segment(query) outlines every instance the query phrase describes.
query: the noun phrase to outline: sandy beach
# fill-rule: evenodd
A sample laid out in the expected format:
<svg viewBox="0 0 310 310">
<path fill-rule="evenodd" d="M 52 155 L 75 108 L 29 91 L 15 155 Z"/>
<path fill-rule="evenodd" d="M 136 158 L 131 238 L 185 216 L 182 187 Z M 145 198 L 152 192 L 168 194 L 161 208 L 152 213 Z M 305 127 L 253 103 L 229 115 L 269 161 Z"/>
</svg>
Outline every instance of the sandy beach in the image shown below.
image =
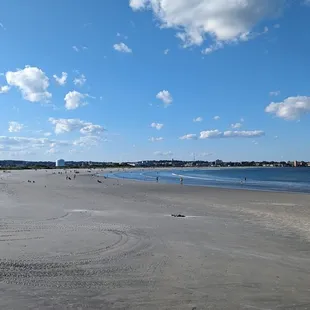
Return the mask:
<svg viewBox="0 0 310 310">
<path fill-rule="evenodd" d="M 310 309 L 310 195 L 299 194 L 233 190 L 140 182 L 100 178 L 82 169 L 75 180 L 70 172 L 71 180 L 67 180 L 65 175 L 53 170 L 42 171 L 14 171 L 0 174 L 0 309 L 219 309 Z M 186 218 L 174 218 L 170 214 L 184 214 Z"/>
</svg>

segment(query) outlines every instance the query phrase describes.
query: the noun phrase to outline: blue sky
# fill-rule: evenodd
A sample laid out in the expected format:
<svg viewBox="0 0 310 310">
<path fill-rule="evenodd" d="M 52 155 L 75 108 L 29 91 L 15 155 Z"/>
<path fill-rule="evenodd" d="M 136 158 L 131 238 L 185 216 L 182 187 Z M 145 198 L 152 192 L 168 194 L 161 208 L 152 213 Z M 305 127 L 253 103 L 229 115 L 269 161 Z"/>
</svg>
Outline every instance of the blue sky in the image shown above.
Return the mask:
<svg viewBox="0 0 310 310">
<path fill-rule="evenodd" d="M 95 1 L 73 0 L 62 1 L 9 0 L 1 2 L 0 23 L 1 56 L 0 61 L 0 159 L 53 160 L 63 157 L 67 160 L 130 161 L 149 159 L 192 159 L 194 153 L 197 159 L 212 160 L 219 158 L 225 160 L 309 160 L 310 64 L 310 42 L 308 32 L 310 25 L 310 1 L 270 0 L 115 0 Z"/>
</svg>

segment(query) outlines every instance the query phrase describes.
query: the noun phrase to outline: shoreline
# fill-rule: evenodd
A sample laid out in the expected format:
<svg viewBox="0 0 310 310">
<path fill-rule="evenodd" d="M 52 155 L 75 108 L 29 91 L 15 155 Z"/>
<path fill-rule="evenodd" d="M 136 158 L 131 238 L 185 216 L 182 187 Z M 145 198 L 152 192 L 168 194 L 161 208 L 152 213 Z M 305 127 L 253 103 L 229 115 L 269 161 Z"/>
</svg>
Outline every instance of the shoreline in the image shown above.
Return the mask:
<svg viewBox="0 0 310 310">
<path fill-rule="evenodd" d="M 278 190 L 274 190 L 247 188 L 236 188 L 232 187 L 216 186 L 207 185 L 191 184 L 184 184 L 181 186 L 190 187 L 196 187 L 200 188 L 217 189 L 228 190 L 237 191 L 244 192 L 242 191 L 250 192 L 271 193 L 276 193 L 280 194 L 284 193 L 289 194 L 297 194 L 310 195 L 310 192 L 296 191 L 292 191 L 282 190 L 284 191 Z M 118 177 L 113 177 L 109 176 L 108 178 L 110 179 L 126 181 L 130 181 L 139 183 L 143 183 L 156 184 L 154 183 L 156 182 L 152 181 L 133 179 L 125 179 Z M 179 185 L 176 183 L 172 183 L 158 182 L 161 184 L 169 186 L 174 185 Z M 97 177 L 102 178 L 104 178 L 104 176 L 98 175 L 97 176 Z"/>
<path fill-rule="evenodd" d="M 269 181 L 259 180 L 255 180 L 255 182 L 249 179 L 245 182 L 242 181 L 238 182 L 236 177 L 236 182 L 230 182 L 230 184 L 225 184 L 225 178 L 220 181 L 216 180 L 216 175 L 214 180 L 208 179 L 201 177 L 192 177 L 185 174 L 184 175 L 180 174 L 183 170 L 189 171 L 204 170 L 208 171 L 221 170 L 223 169 L 206 169 L 202 168 L 198 169 L 194 168 L 182 169 L 177 168 L 147 169 L 141 169 L 137 168 L 134 170 L 129 169 L 121 171 L 117 171 L 106 173 L 98 173 L 97 176 L 121 180 L 130 180 L 138 182 L 156 183 L 155 178 L 156 180 L 157 175 L 151 176 L 147 175 L 143 176 L 133 175 L 133 177 L 125 177 L 121 175 L 126 175 L 130 176 L 131 173 L 137 173 L 144 174 L 165 171 L 171 172 L 174 179 L 167 179 L 167 176 L 158 175 L 159 179 L 159 183 L 168 185 L 169 184 L 178 184 L 181 176 L 184 180 L 183 186 L 194 186 L 210 188 L 220 188 L 224 189 L 252 191 L 266 192 L 287 193 L 298 193 L 310 195 L 310 189 L 305 188 L 301 189 L 297 186 L 293 189 L 281 187 L 272 187 L 272 185 L 264 187 L 258 184 L 260 183 L 264 186 Z M 279 167 L 264 167 L 263 169 L 276 169 Z M 198 182 L 189 183 L 185 181 L 191 181 L 196 179 Z M 223 168 L 227 170 L 231 168 Z M 242 169 L 241 167 L 236 169 Z M 207 183 L 203 183 L 204 180 Z M 279 185 L 277 184 L 273 186 Z"/>
</svg>

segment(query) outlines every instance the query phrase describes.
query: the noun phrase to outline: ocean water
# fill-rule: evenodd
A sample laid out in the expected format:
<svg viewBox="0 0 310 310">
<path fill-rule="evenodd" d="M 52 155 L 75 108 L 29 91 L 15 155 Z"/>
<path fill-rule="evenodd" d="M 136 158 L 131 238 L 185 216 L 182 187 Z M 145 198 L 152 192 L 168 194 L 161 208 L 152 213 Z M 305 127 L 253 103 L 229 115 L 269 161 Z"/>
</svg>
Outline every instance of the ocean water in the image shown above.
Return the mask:
<svg viewBox="0 0 310 310">
<path fill-rule="evenodd" d="M 141 181 L 156 182 L 157 176 L 160 183 L 171 183 L 176 184 L 180 183 L 180 179 L 182 176 L 184 185 L 230 188 L 270 191 L 299 192 L 310 193 L 310 168 L 207 168 L 203 169 L 178 169 L 164 170 L 148 169 L 134 170 L 127 172 L 116 172 L 105 175 L 109 177 L 125 179 L 131 179 Z"/>
</svg>

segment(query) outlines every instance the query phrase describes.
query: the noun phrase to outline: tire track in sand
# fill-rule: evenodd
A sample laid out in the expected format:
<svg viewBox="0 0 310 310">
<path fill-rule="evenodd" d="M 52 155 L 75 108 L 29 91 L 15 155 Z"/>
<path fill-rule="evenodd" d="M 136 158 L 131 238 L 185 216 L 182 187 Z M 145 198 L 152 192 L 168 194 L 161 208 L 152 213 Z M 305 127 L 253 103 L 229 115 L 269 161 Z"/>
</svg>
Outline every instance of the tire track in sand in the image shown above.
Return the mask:
<svg viewBox="0 0 310 310">
<path fill-rule="evenodd" d="M 6 254 L 6 258 L 0 259 L 0 281 L 8 284 L 12 284 L 43 287 L 72 289 L 81 288 L 122 287 L 128 285 L 141 285 L 142 278 L 133 276 L 135 270 L 139 268 L 139 262 L 135 263 L 132 258 L 149 254 L 151 244 L 150 239 L 143 231 L 125 225 L 96 222 L 89 223 L 81 214 L 80 223 L 68 221 L 65 216 L 54 221 L 52 220 L 39 222 L 16 220 L 11 221 L 1 220 L 0 235 L 2 236 L 1 249 Z M 37 250 L 10 256 L 9 250 L 14 242 L 27 242 L 29 247 L 36 246 L 37 238 L 42 238 L 48 248 L 51 239 L 57 246 L 59 243 L 59 250 L 42 252 L 39 247 Z M 76 238 L 74 246 L 67 249 L 63 245 L 60 236 L 65 236 L 68 240 Z M 78 242 L 81 237 L 84 237 L 84 241 Z"/>
</svg>

